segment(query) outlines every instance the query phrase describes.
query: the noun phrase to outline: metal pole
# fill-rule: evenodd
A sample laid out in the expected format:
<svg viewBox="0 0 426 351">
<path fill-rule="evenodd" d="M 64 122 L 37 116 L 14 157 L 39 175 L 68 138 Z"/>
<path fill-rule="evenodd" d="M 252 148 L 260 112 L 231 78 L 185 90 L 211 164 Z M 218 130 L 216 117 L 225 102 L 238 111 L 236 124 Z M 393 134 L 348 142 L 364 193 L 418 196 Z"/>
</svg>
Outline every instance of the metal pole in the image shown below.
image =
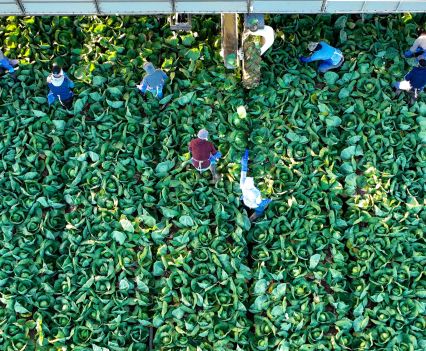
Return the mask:
<svg viewBox="0 0 426 351">
<path fill-rule="evenodd" d="M 253 0 L 247 0 L 247 14 L 250 14 L 251 13 L 252 1 Z"/>
<path fill-rule="evenodd" d="M 321 8 L 321 12 L 324 13 L 326 10 L 327 4 L 327 0 L 323 0 Z"/>
<path fill-rule="evenodd" d="M 172 8 L 172 14 L 175 14 L 176 12 L 176 7 L 175 0 L 170 0 L 170 1 Z"/>
<path fill-rule="evenodd" d="M 98 0 L 93 0 L 94 2 L 95 8 L 98 15 L 102 14 L 101 13 L 99 4 Z"/>
<path fill-rule="evenodd" d="M 400 6 L 402 2 L 402 0 L 400 0 L 398 3 L 396 8 L 395 11 L 398 11 Z"/>
<path fill-rule="evenodd" d="M 16 3 L 19 7 L 23 15 L 26 15 L 26 11 L 24 5 L 23 5 L 21 0 L 15 0 Z"/>
</svg>

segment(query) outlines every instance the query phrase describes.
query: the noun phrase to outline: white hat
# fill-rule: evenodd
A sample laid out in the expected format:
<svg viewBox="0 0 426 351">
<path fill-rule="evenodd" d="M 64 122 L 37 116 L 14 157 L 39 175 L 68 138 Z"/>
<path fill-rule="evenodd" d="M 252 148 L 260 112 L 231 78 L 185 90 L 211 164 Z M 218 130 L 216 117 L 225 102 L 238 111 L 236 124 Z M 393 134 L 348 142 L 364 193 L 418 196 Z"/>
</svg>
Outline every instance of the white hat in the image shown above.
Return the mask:
<svg viewBox="0 0 426 351">
<path fill-rule="evenodd" d="M 317 42 L 310 42 L 308 45 L 308 49 L 309 51 L 313 51 L 315 50 L 319 43 Z"/>
<path fill-rule="evenodd" d="M 198 133 L 198 135 L 197 133 L 198 138 L 206 140 L 208 139 L 208 134 L 209 134 L 207 130 L 205 129 L 201 129 Z"/>
</svg>

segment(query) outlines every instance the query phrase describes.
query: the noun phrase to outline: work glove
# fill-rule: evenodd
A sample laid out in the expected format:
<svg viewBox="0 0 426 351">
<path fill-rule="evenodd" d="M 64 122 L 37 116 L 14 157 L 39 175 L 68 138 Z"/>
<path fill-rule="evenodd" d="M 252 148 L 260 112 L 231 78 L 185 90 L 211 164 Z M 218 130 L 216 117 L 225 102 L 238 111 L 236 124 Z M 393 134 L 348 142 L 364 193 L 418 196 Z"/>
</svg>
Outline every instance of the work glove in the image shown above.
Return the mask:
<svg viewBox="0 0 426 351">
<path fill-rule="evenodd" d="M 242 171 L 247 172 L 248 170 L 248 166 L 249 150 L 247 149 L 245 149 L 245 152 L 243 156 L 241 161 Z"/>
<path fill-rule="evenodd" d="M 209 160 L 213 165 L 217 163 L 217 162 L 220 158 L 222 155 L 220 151 L 217 151 L 216 154 L 210 156 L 209 159 Z"/>
<path fill-rule="evenodd" d="M 300 58 L 299 56 L 299 61 L 303 63 L 306 63 L 307 62 L 307 58 L 302 56 Z"/>
<path fill-rule="evenodd" d="M 404 52 L 404 57 L 408 58 L 413 57 L 413 53 L 409 50 L 408 50 Z"/>
<path fill-rule="evenodd" d="M 49 93 L 47 97 L 49 107 L 52 103 L 54 103 L 56 99 L 56 98 L 54 94 L 53 93 Z"/>
</svg>

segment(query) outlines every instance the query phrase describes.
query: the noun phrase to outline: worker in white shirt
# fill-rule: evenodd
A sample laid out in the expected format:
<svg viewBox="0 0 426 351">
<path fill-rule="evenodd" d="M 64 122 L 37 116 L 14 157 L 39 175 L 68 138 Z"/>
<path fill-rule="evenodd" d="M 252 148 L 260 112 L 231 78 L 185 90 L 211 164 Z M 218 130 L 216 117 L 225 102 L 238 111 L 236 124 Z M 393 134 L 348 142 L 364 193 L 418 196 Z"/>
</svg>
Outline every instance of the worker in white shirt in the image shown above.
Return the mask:
<svg viewBox="0 0 426 351">
<path fill-rule="evenodd" d="M 242 191 L 242 198 L 244 205 L 251 209 L 254 209 L 254 213 L 250 217 L 250 221 L 252 222 L 263 214 L 266 208 L 272 200 L 270 199 L 262 199 L 260 190 L 255 187 L 253 177 L 247 177 L 248 167 L 248 152 L 247 148 L 241 162 L 242 166 L 241 176 L 240 181 L 240 187 Z"/>
<path fill-rule="evenodd" d="M 426 59 L 426 30 L 422 28 L 419 32 L 420 36 L 416 39 L 411 48 L 404 53 L 404 56 L 407 58 L 413 57 L 413 56 L 418 58 L 419 60 L 422 59 Z"/>
</svg>

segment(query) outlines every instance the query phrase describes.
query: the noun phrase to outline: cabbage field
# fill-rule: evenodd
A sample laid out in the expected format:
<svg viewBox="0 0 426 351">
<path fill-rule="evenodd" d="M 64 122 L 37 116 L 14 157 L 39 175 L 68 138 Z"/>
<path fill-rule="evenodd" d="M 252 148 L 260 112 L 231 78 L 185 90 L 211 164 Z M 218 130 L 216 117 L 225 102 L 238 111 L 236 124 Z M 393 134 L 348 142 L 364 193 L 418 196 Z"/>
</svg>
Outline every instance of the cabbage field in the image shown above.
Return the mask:
<svg viewBox="0 0 426 351">
<path fill-rule="evenodd" d="M 7 57 L 22 60 L 17 83 L 6 75 L 0 82 L 0 350 L 139 351 L 143 350 L 196 351 L 276 351 L 363 350 L 422 351 L 426 350 L 426 245 L 426 98 L 422 94 L 412 106 L 406 93 L 396 97 L 390 83 L 402 79 L 416 60 L 402 58 L 415 39 L 418 24 L 425 25 L 426 16 L 270 16 L 266 22 L 276 30 L 276 43 L 263 57 L 261 85 L 253 90 L 243 90 L 239 71 L 225 70 L 220 53 L 220 17 L 193 17 L 193 33 L 172 33 L 165 17 L 9 17 L 0 19 L 0 44 Z M 209 172 L 200 175 L 190 166 L 187 145 L 200 128 L 207 128 L 215 145 L 224 155 L 217 165 L 223 179 L 213 186 Z M 240 159 L 245 148 L 250 148 L 250 172 L 265 197 L 273 198 L 264 216 L 251 225 L 250 214 L 240 201 Z M 308 41 L 323 39 L 342 49 L 346 60 L 340 70 L 317 75 L 315 64 L 300 64 L 298 57 L 306 54 Z M 55 58 L 76 84 L 73 110 L 66 111 L 58 104 L 48 108 L 46 77 Z M 162 101 L 139 94 L 135 86 L 143 76 L 144 59 L 163 69 L 169 77 Z"/>
</svg>

